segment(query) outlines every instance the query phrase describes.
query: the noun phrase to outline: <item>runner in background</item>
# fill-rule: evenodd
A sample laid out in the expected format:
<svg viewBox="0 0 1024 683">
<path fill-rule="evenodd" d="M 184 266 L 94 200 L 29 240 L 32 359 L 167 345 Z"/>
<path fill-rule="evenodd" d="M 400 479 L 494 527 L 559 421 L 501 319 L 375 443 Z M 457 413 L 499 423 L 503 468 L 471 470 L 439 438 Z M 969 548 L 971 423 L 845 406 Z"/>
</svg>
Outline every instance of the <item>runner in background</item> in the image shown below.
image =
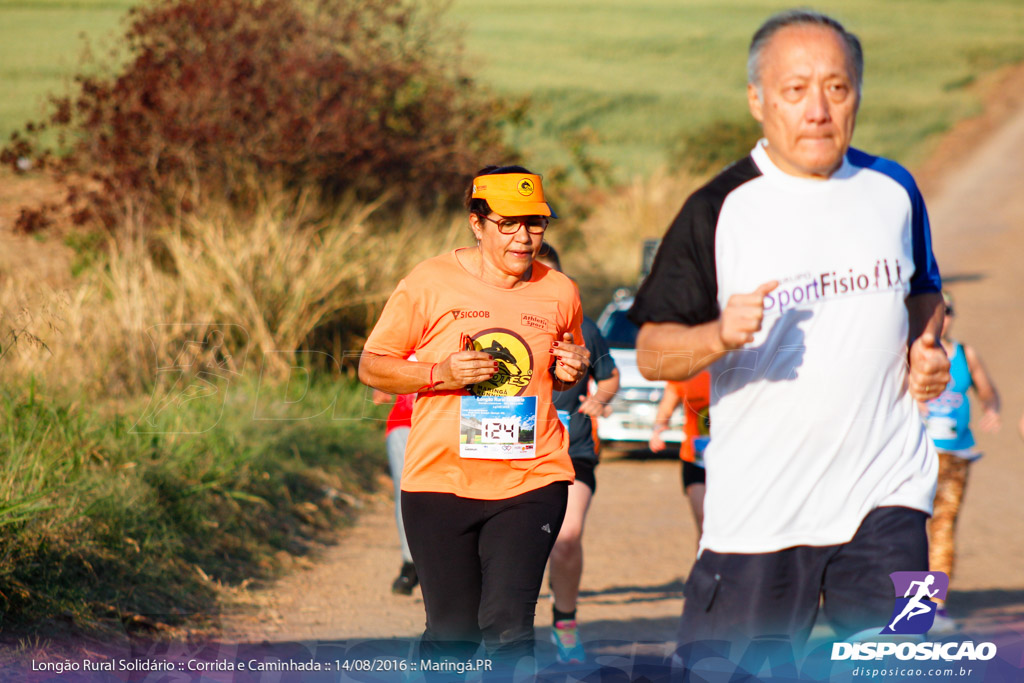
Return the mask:
<svg viewBox="0 0 1024 683">
<path fill-rule="evenodd" d="M 667 382 L 664 394 L 659 404 L 648 446 L 656 454 L 667 446 L 660 435 L 667 429 L 676 407 L 682 404 L 685 418 L 684 427 L 685 441 L 681 444 L 680 451 L 683 490 L 690 504 L 697 529 L 698 543 L 703 527 L 703 505 L 706 488 L 703 454 L 709 439 L 710 373 L 705 371 L 688 380 Z"/>
<path fill-rule="evenodd" d="M 981 456 L 970 428 L 971 409 L 967 391 L 973 389 L 984 410 L 978 425 L 985 431 L 997 431 L 1000 427 L 1000 401 L 998 393 L 980 358 L 972 347 L 954 340 L 949 334 L 955 316 L 953 301 L 949 292 L 943 292 L 945 307 L 941 338 L 942 345 L 950 359 L 950 380 L 941 395 L 923 405 L 927 431 L 939 453 L 939 474 L 932 515 L 928 525 L 930 539 L 929 550 L 930 571 L 943 571 L 952 579 L 955 557 L 955 527 L 972 463 Z M 934 599 L 939 605 L 931 633 L 952 632 L 956 627 L 945 608 L 945 600 Z"/>
<path fill-rule="evenodd" d="M 363 349 L 358 374 L 363 383 L 392 394 L 417 393 L 401 482 L 403 519 L 424 602 L 426 624 L 417 659 L 457 666 L 467 673 L 481 642 L 501 679 L 512 671 L 526 679 L 534 664 L 534 616 L 545 567 L 561 526 L 574 469 L 568 454 L 569 439 L 552 403 L 552 391 L 568 389 L 587 374 L 589 354 L 582 343 L 582 312 L 577 288 L 566 276 L 534 261 L 553 212 L 545 199 L 540 177 L 519 166 L 481 169 L 466 192 L 467 221 L 477 244 L 422 261 L 396 286 Z M 439 680 L 450 681 L 463 677 L 446 667 L 437 672 Z"/>
<path fill-rule="evenodd" d="M 404 464 L 406 446 L 411 427 L 414 395 L 406 394 L 395 396 L 373 389 L 373 402 L 382 405 L 394 401 L 386 421 L 386 446 L 390 474 L 393 482 L 396 524 L 401 550 L 402 564 L 398 577 L 393 581 L 391 589 L 394 594 L 410 595 L 418 583 L 418 579 L 406 537 L 401 508 L 401 475 Z"/>
<path fill-rule="evenodd" d="M 619 389 L 619 375 L 607 344 L 594 322 L 584 315 L 582 325 L 583 341 L 590 354 L 591 363 L 588 374 L 596 384 L 595 393 L 588 395 L 588 381 L 581 381 L 566 391 L 554 391 L 553 400 L 560 419 L 569 432 L 569 453 L 575 472 L 575 482 L 569 487 L 566 514 L 549 560 L 549 583 L 553 597 L 553 622 L 552 639 L 557 649 L 558 661 L 562 663 L 584 663 L 585 654 L 578 630 L 576 611 L 584 560 L 582 541 L 585 520 L 591 499 L 596 490 L 595 470 L 598 463 L 598 449 L 593 436 L 593 420 L 610 412 L 610 403 Z M 562 268 L 556 250 L 545 241 L 536 260 L 560 272 Z"/>
</svg>

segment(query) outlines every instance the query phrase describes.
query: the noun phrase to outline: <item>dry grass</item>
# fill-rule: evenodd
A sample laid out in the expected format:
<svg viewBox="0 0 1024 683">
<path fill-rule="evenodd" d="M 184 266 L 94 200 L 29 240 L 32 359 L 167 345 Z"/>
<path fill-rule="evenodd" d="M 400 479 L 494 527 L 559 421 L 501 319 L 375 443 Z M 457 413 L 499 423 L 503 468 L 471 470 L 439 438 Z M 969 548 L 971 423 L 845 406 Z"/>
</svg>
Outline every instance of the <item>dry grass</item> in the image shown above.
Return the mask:
<svg viewBox="0 0 1024 683">
<path fill-rule="evenodd" d="M 563 257 L 568 272 L 580 279 L 582 288 L 602 297 L 611 293 L 605 289 L 636 285 L 640 271 L 643 241 L 647 238 L 661 238 L 688 195 L 702 183 L 704 178 L 684 174 L 669 174 L 663 167 L 644 178 L 636 177 L 628 184 L 597 200 L 597 207 L 580 227 L 584 240 L 583 248 L 572 252 Z"/>
<path fill-rule="evenodd" d="M 350 202 L 328 215 L 313 200 L 287 200 L 282 193 L 265 200 L 243 219 L 229 210 L 211 210 L 162 228 L 126 229 L 118 239 L 110 238 L 96 264 L 60 288 L 21 278 L 0 279 L 0 378 L 36 376 L 45 386 L 77 388 L 93 396 L 129 396 L 153 390 L 162 369 L 266 374 L 271 379 L 287 378 L 299 349 L 308 348 L 312 334 L 323 350 L 324 329 L 330 328 L 338 345 L 331 353 L 339 363 L 338 354 L 355 353 L 397 281 L 419 261 L 469 241 L 464 214 L 408 214 L 385 226 L 374 205 Z M 659 171 L 593 201 L 598 206 L 582 225 L 583 246 L 562 254 L 569 272 L 579 278 L 586 302 L 597 308 L 615 287 L 636 284 L 644 239 L 661 237 L 686 197 L 703 179 Z"/>
<path fill-rule="evenodd" d="M 311 201 L 287 201 L 282 196 L 262 203 L 244 220 L 229 211 L 211 212 L 159 230 L 127 230 L 121 238 L 108 240 L 102 260 L 62 290 L 8 279 L 0 284 L 0 375 L 37 376 L 46 384 L 81 388 L 93 395 L 129 395 L 152 388 L 158 369 L 215 368 L 235 373 L 254 371 L 284 378 L 294 363 L 295 353 L 321 325 L 372 320 L 397 281 L 418 261 L 453 247 L 465 236 L 464 219 L 442 215 L 407 215 L 392 229 L 382 228 L 373 205 L 349 203 L 327 216 Z M 359 328 L 349 341 L 357 349 Z"/>
</svg>

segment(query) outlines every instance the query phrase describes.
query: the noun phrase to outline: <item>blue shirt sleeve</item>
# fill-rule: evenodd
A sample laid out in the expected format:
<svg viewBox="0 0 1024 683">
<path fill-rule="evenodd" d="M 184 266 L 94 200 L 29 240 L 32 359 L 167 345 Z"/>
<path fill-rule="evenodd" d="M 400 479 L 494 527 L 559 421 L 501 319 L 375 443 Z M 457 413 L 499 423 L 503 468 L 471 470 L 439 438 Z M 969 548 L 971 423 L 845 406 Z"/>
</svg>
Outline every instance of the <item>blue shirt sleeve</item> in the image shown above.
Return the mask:
<svg viewBox="0 0 1024 683">
<path fill-rule="evenodd" d="M 923 198 L 911 174 L 900 165 L 890 160 L 868 154 L 851 148 L 848 153 L 848 159 L 854 165 L 871 169 L 888 176 L 901 185 L 908 194 L 911 202 L 912 218 L 911 232 L 912 248 L 915 270 L 910 282 L 910 296 L 933 292 L 941 292 L 942 284 L 938 266 L 932 250 L 929 219 Z"/>
<path fill-rule="evenodd" d="M 913 208 L 912 241 L 915 270 L 910 282 L 910 296 L 932 292 L 941 292 L 942 284 L 938 266 L 932 250 L 929 219 L 923 198 L 915 186 L 912 195 Z"/>
</svg>

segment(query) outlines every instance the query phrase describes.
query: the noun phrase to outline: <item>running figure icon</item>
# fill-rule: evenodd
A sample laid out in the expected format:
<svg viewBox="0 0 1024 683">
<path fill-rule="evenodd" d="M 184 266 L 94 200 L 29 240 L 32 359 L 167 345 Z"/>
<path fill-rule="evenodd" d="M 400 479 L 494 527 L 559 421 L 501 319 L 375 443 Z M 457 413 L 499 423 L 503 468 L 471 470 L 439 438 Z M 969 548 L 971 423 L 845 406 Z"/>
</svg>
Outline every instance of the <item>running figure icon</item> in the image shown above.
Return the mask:
<svg viewBox="0 0 1024 683">
<path fill-rule="evenodd" d="M 923 599 L 935 597 L 940 591 L 939 587 L 930 592 L 929 587 L 934 583 L 935 579 L 932 574 L 928 574 L 922 581 L 914 581 L 910 583 L 906 592 L 903 597 L 907 598 L 917 585 L 917 592 L 906 604 L 904 608 L 888 627 L 890 631 L 894 631 L 896 623 L 905 617 L 908 621 L 914 617 L 919 615 L 928 613 L 932 610 L 934 603 L 930 606 L 922 603 Z"/>
</svg>

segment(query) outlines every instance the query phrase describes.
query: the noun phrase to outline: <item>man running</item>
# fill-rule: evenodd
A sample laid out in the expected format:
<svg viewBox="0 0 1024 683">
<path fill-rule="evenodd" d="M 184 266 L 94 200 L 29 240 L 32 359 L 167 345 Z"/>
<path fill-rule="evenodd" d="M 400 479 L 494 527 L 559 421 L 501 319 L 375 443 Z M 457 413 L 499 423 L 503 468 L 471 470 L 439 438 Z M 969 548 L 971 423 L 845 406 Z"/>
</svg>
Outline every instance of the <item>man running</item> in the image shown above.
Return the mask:
<svg viewBox="0 0 1024 683">
<path fill-rule="evenodd" d="M 629 315 L 641 328 L 637 343 L 639 368 L 650 379 L 681 380 L 711 366 L 711 439 L 705 454 L 708 487 L 699 556 L 688 578 L 679 640 L 684 663 L 687 643 L 703 640 L 742 642 L 763 635 L 788 634 L 798 646 L 808 638 L 822 596 L 826 615 L 840 638 L 871 628 L 877 634 L 890 619 L 892 604 L 890 572 L 928 570 L 925 522 L 931 508 L 937 465 L 934 448 L 925 434 L 915 401 L 935 398 L 947 384 L 949 361 L 938 342 L 943 312 L 940 275 L 931 249 L 929 225 L 923 200 L 910 174 L 896 163 L 850 148 L 861 91 L 863 58 L 860 41 L 833 18 L 808 10 L 791 10 L 771 17 L 754 35 L 748 57 L 748 103 L 765 136 L 747 157 L 733 164 L 688 199 L 666 235 Z"/>
</svg>

